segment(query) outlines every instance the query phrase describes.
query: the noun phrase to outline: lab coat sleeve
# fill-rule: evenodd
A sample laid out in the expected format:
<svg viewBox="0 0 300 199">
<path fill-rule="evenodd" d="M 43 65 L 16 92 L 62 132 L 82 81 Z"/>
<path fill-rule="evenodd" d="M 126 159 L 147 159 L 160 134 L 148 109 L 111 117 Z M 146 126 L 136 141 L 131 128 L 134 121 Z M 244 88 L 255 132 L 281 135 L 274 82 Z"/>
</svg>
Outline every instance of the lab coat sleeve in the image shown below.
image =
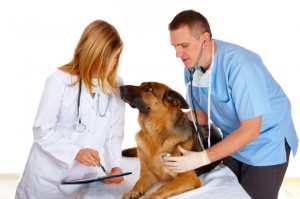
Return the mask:
<svg viewBox="0 0 300 199">
<path fill-rule="evenodd" d="M 113 103 L 111 119 L 110 123 L 111 127 L 110 132 L 110 136 L 108 136 L 108 139 L 104 147 L 105 147 L 105 158 L 109 158 L 107 162 L 111 164 L 112 165 L 108 165 L 108 167 L 122 167 L 122 154 L 121 156 L 123 138 L 124 136 L 124 121 L 125 107 L 125 103 L 121 100 L 119 91 L 113 95 Z M 122 83 L 119 84 L 123 84 L 122 80 L 118 80 Z"/>
<path fill-rule="evenodd" d="M 41 98 L 36 117 L 33 128 L 34 142 L 48 155 L 52 157 L 54 161 L 63 166 L 69 168 L 72 164 L 77 154 L 81 147 L 71 143 L 61 132 L 55 131 L 55 126 L 58 120 L 60 110 L 66 87 L 68 87 L 59 79 L 52 75 L 47 79 L 43 93 Z"/>
</svg>

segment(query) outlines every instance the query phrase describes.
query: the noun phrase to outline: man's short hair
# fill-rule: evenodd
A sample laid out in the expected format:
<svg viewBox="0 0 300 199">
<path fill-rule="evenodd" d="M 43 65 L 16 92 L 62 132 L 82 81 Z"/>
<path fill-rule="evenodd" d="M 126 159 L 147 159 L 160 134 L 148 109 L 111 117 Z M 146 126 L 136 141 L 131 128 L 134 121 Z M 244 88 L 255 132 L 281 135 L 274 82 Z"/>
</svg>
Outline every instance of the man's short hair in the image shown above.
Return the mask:
<svg viewBox="0 0 300 199">
<path fill-rule="evenodd" d="M 187 25 L 188 26 L 190 30 L 192 35 L 196 38 L 199 39 L 201 34 L 205 33 L 203 32 L 207 32 L 211 35 L 209 36 L 212 37 L 210 26 L 207 19 L 201 14 L 200 13 L 193 10 L 186 10 L 177 14 L 173 19 L 169 25 L 168 29 L 170 30 L 168 31 L 176 30 L 183 26 Z"/>
</svg>

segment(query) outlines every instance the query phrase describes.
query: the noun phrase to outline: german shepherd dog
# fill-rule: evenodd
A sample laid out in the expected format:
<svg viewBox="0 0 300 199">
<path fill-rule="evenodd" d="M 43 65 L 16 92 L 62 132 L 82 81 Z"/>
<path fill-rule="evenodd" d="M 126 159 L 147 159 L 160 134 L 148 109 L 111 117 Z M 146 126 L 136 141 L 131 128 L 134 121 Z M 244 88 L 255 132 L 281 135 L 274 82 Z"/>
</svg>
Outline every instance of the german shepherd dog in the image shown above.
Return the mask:
<svg viewBox="0 0 300 199">
<path fill-rule="evenodd" d="M 123 195 L 123 199 L 135 199 L 143 196 L 144 199 L 156 199 L 167 198 L 200 187 L 201 184 L 197 175 L 207 172 L 213 169 L 220 161 L 205 166 L 195 171 L 189 171 L 177 174 L 165 168 L 163 162 L 162 154 L 168 153 L 172 156 L 178 156 L 182 155 L 178 149 L 179 145 L 185 149 L 191 151 L 193 150 L 200 151 L 204 150 L 201 146 L 196 144 L 197 137 L 197 133 L 192 122 L 188 118 L 188 117 L 181 109 L 188 109 L 189 105 L 181 95 L 164 84 L 156 82 L 144 82 L 139 86 L 125 85 L 120 87 L 120 91 L 122 100 L 130 105 L 130 106 L 139 109 L 138 120 L 141 130 L 136 134 L 137 147 L 123 150 L 123 156 L 138 156 L 140 163 L 140 177 L 132 189 Z M 211 125 L 211 144 L 215 144 L 221 140 L 221 135 L 217 128 Z M 207 148 L 208 127 L 199 127 L 203 145 Z M 165 182 L 158 190 L 148 195 L 144 195 L 153 185 L 160 181 Z"/>
</svg>

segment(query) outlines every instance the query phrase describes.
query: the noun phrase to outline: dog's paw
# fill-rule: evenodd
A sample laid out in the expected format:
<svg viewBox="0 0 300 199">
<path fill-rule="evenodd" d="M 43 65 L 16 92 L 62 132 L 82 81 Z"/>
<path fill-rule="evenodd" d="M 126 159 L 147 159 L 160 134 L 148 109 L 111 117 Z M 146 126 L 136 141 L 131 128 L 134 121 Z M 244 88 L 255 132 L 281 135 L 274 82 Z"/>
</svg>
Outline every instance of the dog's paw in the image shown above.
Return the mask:
<svg viewBox="0 0 300 199">
<path fill-rule="evenodd" d="M 132 191 L 125 193 L 122 198 L 123 199 L 138 199 L 142 194 L 142 193 L 135 191 Z"/>
</svg>

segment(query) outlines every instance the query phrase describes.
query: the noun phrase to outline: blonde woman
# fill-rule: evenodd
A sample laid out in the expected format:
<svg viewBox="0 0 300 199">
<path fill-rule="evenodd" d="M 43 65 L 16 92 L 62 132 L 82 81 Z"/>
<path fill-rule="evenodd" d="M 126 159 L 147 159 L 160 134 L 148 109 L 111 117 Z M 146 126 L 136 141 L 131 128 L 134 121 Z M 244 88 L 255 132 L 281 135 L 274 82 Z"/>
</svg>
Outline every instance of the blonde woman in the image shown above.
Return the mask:
<svg viewBox="0 0 300 199">
<path fill-rule="evenodd" d="M 75 50 L 73 59 L 67 64 L 62 66 L 47 78 L 45 86 L 38 109 L 33 128 L 34 139 L 24 171 L 16 192 L 16 198 L 45 199 L 52 199 L 81 198 L 86 190 L 86 185 L 60 185 L 63 179 L 79 179 L 86 175 L 100 171 L 100 163 L 112 174 L 121 173 L 121 148 L 124 132 L 124 114 L 125 106 L 118 93 L 118 87 L 122 84 L 122 80 L 117 75 L 119 60 L 123 47 L 123 43 L 117 30 L 110 24 L 101 20 L 96 20 L 86 27 Z M 108 179 L 105 183 L 119 183 L 123 181 L 123 177 Z"/>
</svg>

